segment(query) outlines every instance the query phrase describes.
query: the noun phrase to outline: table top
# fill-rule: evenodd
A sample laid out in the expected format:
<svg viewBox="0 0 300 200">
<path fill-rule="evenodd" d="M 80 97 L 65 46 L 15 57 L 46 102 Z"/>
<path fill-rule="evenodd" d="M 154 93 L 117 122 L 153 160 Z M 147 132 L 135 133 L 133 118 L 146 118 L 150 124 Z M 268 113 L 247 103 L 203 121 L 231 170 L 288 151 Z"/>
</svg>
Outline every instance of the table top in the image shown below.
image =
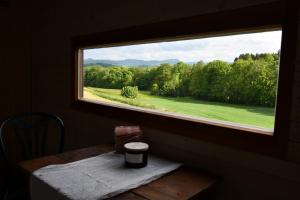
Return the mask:
<svg viewBox="0 0 300 200">
<path fill-rule="evenodd" d="M 216 177 L 210 175 L 201 171 L 184 167 L 182 167 L 177 170 L 166 175 L 148 184 L 139 187 L 112 198 L 109 199 L 114 200 L 143 200 L 147 199 L 160 200 L 181 200 L 194 198 L 201 195 L 204 192 L 211 188 L 217 181 Z M 39 158 L 19 163 L 19 165 L 25 173 L 30 174 L 34 171 L 42 167 L 53 164 L 62 164 L 72 162 L 91 157 L 108 152 L 113 150 L 113 146 L 104 144 L 67 152 L 60 154 L 49 156 Z"/>
</svg>

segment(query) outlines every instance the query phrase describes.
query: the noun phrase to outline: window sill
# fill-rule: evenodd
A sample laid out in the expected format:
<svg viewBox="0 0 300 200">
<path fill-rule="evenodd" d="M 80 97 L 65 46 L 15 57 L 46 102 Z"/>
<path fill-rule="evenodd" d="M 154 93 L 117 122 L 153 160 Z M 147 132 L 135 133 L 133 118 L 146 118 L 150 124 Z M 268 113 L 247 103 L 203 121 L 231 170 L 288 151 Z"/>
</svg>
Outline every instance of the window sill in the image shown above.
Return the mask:
<svg viewBox="0 0 300 200">
<path fill-rule="evenodd" d="M 83 99 L 78 99 L 73 102 L 73 108 L 77 110 L 92 113 L 142 126 L 162 130 L 170 133 L 192 138 L 195 139 L 232 147 L 244 150 L 281 158 L 283 157 L 282 150 L 276 139 L 276 137 L 272 136 L 272 132 L 251 129 L 244 127 L 239 127 L 228 124 L 224 126 L 224 124 L 216 124 L 213 122 L 206 123 L 206 121 L 190 120 L 182 117 L 178 118 L 173 115 L 169 115 L 165 113 L 161 114 L 155 111 L 138 108 L 132 106 L 128 106 L 114 105 L 96 101 Z"/>
</svg>

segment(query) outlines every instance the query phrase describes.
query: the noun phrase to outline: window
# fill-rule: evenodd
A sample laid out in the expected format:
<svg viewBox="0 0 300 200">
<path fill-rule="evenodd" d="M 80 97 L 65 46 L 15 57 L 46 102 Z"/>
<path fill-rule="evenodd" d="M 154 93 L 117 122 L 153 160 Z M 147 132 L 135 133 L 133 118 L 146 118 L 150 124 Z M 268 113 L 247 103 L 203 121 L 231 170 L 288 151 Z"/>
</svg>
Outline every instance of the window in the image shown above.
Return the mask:
<svg viewBox="0 0 300 200">
<path fill-rule="evenodd" d="M 216 13 L 118 30 L 76 37 L 72 41 L 73 94 L 72 101 L 75 108 L 90 112 L 95 112 L 106 116 L 123 120 L 136 124 L 167 130 L 173 133 L 234 147 L 275 156 L 282 156 L 286 153 L 288 136 L 291 99 L 286 97 L 292 95 L 292 74 L 294 69 L 295 55 L 295 49 L 296 27 L 293 21 L 294 11 L 287 12 L 283 10 L 295 8 L 294 6 L 288 7 L 281 2 L 272 3 Z"/>
<path fill-rule="evenodd" d="M 158 114 L 164 113 L 176 117 L 195 120 L 201 122 L 209 122 L 221 125 L 228 122 L 233 126 L 246 126 L 250 128 L 264 130 L 268 133 L 273 134 L 275 118 L 275 109 L 281 40 L 281 30 L 265 31 L 252 33 L 205 38 L 197 38 L 172 41 L 108 47 L 99 47 L 83 49 L 83 65 L 81 65 L 83 73 L 83 82 L 81 86 L 83 91 L 82 99 L 95 101 L 113 105 L 119 105 L 124 107 L 133 106 L 142 110 L 149 110 Z"/>
</svg>

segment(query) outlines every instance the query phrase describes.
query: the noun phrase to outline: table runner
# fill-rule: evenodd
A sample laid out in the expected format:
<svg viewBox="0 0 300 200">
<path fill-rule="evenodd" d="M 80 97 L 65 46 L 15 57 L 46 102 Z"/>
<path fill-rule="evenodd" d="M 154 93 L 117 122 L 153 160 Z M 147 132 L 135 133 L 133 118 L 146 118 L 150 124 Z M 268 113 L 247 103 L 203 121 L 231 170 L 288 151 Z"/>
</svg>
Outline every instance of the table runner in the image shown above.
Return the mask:
<svg viewBox="0 0 300 200">
<path fill-rule="evenodd" d="M 182 164 L 173 162 L 151 155 L 149 155 L 148 163 L 147 167 L 136 169 L 129 169 L 124 166 L 124 155 L 110 152 L 98 156 L 70 163 L 57 165 L 50 165 L 37 170 L 31 175 L 31 196 L 32 200 L 96 200 L 108 198 L 124 192 L 150 182 L 178 168 Z"/>
</svg>

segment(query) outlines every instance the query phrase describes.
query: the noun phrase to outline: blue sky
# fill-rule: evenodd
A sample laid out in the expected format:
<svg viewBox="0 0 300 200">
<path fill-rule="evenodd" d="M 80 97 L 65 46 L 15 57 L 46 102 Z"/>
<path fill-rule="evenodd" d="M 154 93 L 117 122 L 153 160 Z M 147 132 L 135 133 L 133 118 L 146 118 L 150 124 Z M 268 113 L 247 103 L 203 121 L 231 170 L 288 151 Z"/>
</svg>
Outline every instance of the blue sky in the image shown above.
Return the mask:
<svg viewBox="0 0 300 200">
<path fill-rule="evenodd" d="M 202 60 L 206 62 L 218 59 L 232 62 L 234 58 L 243 53 L 271 53 L 276 52 L 280 49 L 281 43 L 281 31 L 271 31 L 267 32 L 253 33 L 228 36 L 213 37 L 211 38 L 195 39 L 167 42 L 163 42 L 143 44 L 101 48 L 90 49 L 84 50 L 84 58 L 116 60 L 132 59 L 151 60 L 178 59 L 185 62 L 196 62 Z"/>
</svg>

